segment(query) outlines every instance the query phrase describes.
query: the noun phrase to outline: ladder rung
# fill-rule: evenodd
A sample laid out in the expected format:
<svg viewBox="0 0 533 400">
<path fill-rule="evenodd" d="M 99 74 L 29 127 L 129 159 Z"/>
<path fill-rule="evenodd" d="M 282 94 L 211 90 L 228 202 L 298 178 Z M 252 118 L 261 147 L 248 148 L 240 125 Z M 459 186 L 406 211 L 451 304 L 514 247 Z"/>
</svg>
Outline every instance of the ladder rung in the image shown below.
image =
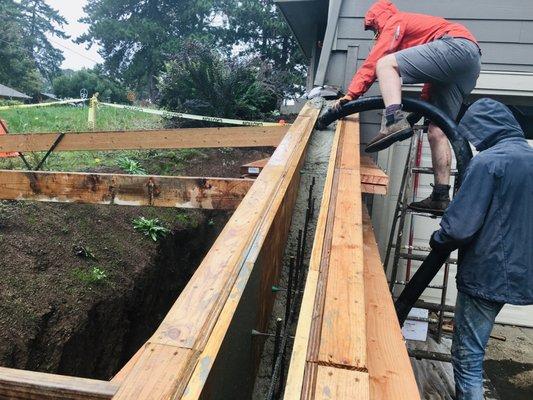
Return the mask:
<svg viewBox="0 0 533 400">
<path fill-rule="evenodd" d="M 413 167 L 411 171 L 414 173 L 423 174 L 433 174 L 434 172 L 433 168 L 429 167 Z M 458 172 L 458 171 L 454 169 L 455 170 L 451 170 L 451 175 L 453 176 L 457 176 Z"/>
<path fill-rule="evenodd" d="M 443 290 L 444 288 L 444 286 L 440 285 L 428 285 L 427 288 L 434 289 Z M 395 284 L 404 286 L 408 284 L 410 282 L 400 281 L 395 281 Z"/>
<path fill-rule="evenodd" d="M 442 216 L 433 214 L 428 212 L 422 212 L 413 210 L 409 208 L 405 208 L 404 211 L 404 212 L 412 214 L 412 215 L 426 217 L 434 219 L 441 218 L 442 218 Z"/>
<path fill-rule="evenodd" d="M 398 257 L 405 259 L 419 261 L 424 261 L 426 257 L 426 255 L 418 254 L 400 253 Z M 457 264 L 457 259 L 455 258 L 448 258 L 447 262 L 450 264 Z"/>
</svg>

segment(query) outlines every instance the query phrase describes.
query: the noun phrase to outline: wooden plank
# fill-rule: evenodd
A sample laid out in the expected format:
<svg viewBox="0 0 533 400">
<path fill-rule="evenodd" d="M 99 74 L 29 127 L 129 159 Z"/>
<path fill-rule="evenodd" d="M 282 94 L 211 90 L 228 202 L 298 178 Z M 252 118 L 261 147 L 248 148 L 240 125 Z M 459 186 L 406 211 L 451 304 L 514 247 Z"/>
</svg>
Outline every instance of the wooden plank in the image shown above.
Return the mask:
<svg viewBox="0 0 533 400">
<path fill-rule="evenodd" d="M 63 138 L 54 151 L 77 151 L 92 150 L 96 151 L 117 150 L 136 150 L 159 149 L 235 147 L 252 147 L 277 146 L 287 131 L 288 126 L 272 127 L 247 126 L 245 127 L 199 128 L 162 130 L 118 131 L 67 133 Z M 58 137 L 58 133 L 37 133 L 33 134 L 20 134 L 0 135 L 0 152 L 24 152 L 47 151 Z"/>
<path fill-rule="evenodd" d="M 318 283 L 320 266 L 322 258 L 330 200 L 332 192 L 333 178 L 335 170 L 335 161 L 340 135 L 340 127 L 335 133 L 330 154 L 330 160 L 324 186 L 323 193 L 317 222 L 307 277 L 300 309 L 293 347 L 284 395 L 285 400 L 300 399 L 304 380 L 304 375 L 310 335 Z"/>
<path fill-rule="evenodd" d="M 182 392 L 186 383 L 183 376 L 189 376 L 193 369 L 197 354 L 195 350 L 180 348 L 175 346 L 147 343 L 139 357 L 136 364 L 142 366 L 142 368 L 132 368 L 123 381 L 119 389 L 114 398 L 143 399 L 159 400 L 166 399 L 173 399 L 175 393 Z"/>
<path fill-rule="evenodd" d="M 353 400 L 369 400 L 369 378 L 368 373 L 364 372 L 335 368 L 319 365 L 317 369 L 317 374 L 316 387 L 314 400 L 336 400 L 340 399 Z"/>
<path fill-rule="evenodd" d="M 111 399 L 118 390 L 118 385 L 110 382 L 81 378 L 28 371 L 0 367 L 0 398 L 5 399 L 24 399 L 47 400 L 92 400 Z"/>
<path fill-rule="evenodd" d="M 387 185 L 389 181 L 388 175 L 384 172 L 380 168 L 371 157 L 363 155 L 360 159 L 361 166 L 360 171 L 362 179 L 360 181 L 364 182 L 385 185 Z"/>
<path fill-rule="evenodd" d="M 17 171 L 0 170 L 0 200 L 22 200 L 55 202 L 122 205 L 214 209 L 231 210 L 237 208 L 254 181 L 250 180 L 226 178 L 205 178 L 154 176 L 112 174 Z"/>
<path fill-rule="evenodd" d="M 370 394 L 372 399 L 380 400 L 393 399 L 397 400 L 420 399 L 416 382 L 396 314 L 381 261 L 370 218 L 365 208 L 363 215 L 364 261 L 366 308 L 367 334 L 368 342 L 367 350 L 368 358 L 368 370 L 370 378 Z"/>
<path fill-rule="evenodd" d="M 324 306 L 319 351 L 315 359 L 310 360 L 325 365 L 333 365 L 355 370 L 366 371 L 366 331 L 363 264 L 361 197 L 359 166 L 359 119 L 347 119 L 344 123 L 341 158 L 335 213 Z"/>
<path fill-rule="evenodd" d="M 232 316 L 230 295 L 237 284 L 239 275 L 248 262 L 254 260 L 250 255 L 259 253 L 270 227 L 282 204 L 289 183 L 293 178 L 301 161 L 310 135 L 320 109 L 310 105 L 306 105 L 277 148 L 267 165 L 243 200 L 203 261 L 149 342 L 158 346 L 179 348 L 194 351 L 187 354 L 188 360 L 161 370 L 154 370 L 143 355 L 148 351 L 145 347 L 139 359 L 126 376 L 123 387 L 138 381 L 158 380 L 158 387 L 153 386 L 152 393 L 145 392 L 137 393 L 124 389 L 115 398 L 119 399 L 180 398 L 195 369 L 189 371 L 184 365 L 197 365 L 200 354 L 205 354 L 206 350 L 216 353 L 225 331 L 223 323 Z M 166 379 L 160 380 L 158 375 L 171 376 L 180 381 L 180 386 L 176 386 L 175 382 Z M 133 381 L 129 376 L 136 376 Z"/>
<path fill-rule="evenodd" d="M 372 194 L 385 195 L 387 194 L 387 187 L 382 185 L 375 185 L 362 183 L 361 185 L 361 189 L 362 193 Z"/>
</svg>

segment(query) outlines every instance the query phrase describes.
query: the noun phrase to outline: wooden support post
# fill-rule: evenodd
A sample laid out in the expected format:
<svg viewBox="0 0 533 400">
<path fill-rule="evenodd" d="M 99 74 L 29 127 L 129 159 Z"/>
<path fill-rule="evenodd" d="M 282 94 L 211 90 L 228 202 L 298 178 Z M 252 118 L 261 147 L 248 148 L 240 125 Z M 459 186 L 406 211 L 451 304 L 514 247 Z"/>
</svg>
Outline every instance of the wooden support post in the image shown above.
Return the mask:
<svg viewBox="0 0 533 400">
<path fill-rule="evenodd" d="M 245 147 L 276 147 L 287 131 L 288 126 L 278 127 L 239 127 L 217 128 L 200 128 L 142 131 L 125 131 L 66 133 L 61 142 L 54 151 L 58 152 L 67 151 L 94 151 L 127 150 L 167 149 L 190 148 Z M 37 133 L 33 134 L 22 134 L 0 135 L 0 152 L 26 152 L 47 151 L 57 138 L 57 133 Z"/>
<path fill-rule="evenodd" d="M 118 389 L 118 385 L 110 382 L 35 372 L 0 367 L 0 398 L 5 399 L 27 399 L 50 400 L 100 400 L 111 399 Z"/>
<path fill-rule="evenodd" d="M 150 176 L 111 174 L 49 172 L 33 171 L 12 171 L 0 170 L 0 200 L 20 200 L 73 203 L 124 205 L 231 210 L 236 208 L 244 197 L 254 181 L 244 179 Z"/>
</svg>

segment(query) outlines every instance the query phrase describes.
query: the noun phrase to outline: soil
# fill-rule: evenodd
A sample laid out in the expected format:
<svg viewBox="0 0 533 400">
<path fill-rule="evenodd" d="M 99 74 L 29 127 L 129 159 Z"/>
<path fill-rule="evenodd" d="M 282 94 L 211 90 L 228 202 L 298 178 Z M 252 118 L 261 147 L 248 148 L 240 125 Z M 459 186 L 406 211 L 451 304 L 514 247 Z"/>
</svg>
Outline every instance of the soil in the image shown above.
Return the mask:
<svg viewBox="0 0 533 400">
<path fill-rule="evenodd" d="M 490 379 L 498 394 L 501 400 L 528 400 L 533 399 L 533 329 L 511 326 L 495 325 L 493 331 L 493 335 L 505 337 L 505 341 L 498 340 L 494 338 L 490 339 L 487 349 L 484 365 L 485 372 Z"/>
<path fill-rule="evenodd" d="M 197 267 L 231 214 L 213 211 L 191 211 L 145 207 L 131 207 L 44 203 L 0 202 L 0 366 L 102 379 L 110 379 L 154 331 Z M 181 175 L 238 177 L 240 165 L 269 156 L 271 150 L 252 149 L 223 150 L 215 149 L 196 153 L 180 166 Z M 157 219 L 172 232 L 156 242 L 133 228 L 132 220 L 140 216 Z M 154 158 L 152 166 L 164 161 Z"/>
</svg>

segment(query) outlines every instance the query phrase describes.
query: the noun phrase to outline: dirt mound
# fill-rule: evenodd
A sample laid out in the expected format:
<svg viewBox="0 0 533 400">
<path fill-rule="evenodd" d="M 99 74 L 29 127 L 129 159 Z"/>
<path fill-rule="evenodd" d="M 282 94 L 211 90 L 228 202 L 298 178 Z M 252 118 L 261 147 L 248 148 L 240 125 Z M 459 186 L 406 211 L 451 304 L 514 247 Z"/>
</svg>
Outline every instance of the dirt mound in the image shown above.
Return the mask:
<svg viewBox="0 0 533 400">
<path fill-rule="evenodd" d="M 3 203 L 0 212 L 0 253 L 2 257 L 2 277 L 0 285 L 0 364 L 4 366 L 108 379 L 153 331 L 194 271 L 228 217 L 226 214 L 164 209 L 53 204 Z M 132 220 L 140 216 L 158 219 L 173 232 L 156 243 L 133 228 Z"/>
</svg>

